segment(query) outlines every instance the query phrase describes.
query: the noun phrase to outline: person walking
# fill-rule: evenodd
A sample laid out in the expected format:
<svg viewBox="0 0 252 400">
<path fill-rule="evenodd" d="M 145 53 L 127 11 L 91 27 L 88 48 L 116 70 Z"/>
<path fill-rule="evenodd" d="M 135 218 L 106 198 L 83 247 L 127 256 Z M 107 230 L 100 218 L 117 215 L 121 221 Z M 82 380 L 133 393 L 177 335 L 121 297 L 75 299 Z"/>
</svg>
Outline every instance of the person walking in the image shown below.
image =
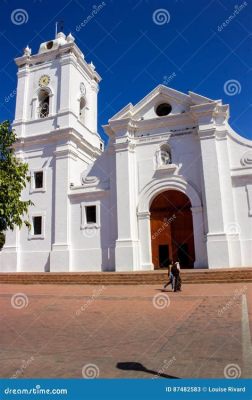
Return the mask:
<svg viewBox="0 0 252 400">
<path fill-rule="evenodd" d="M 171 284 L 172 290 L 174 289 L 174 277 L 171 271 L 173 265 L 173 261 L 172 260 L 169 264 L 168 269 L 168 282 L 164 284 L 163 288 L 165 289 L 167 286 Z"/>
<path fill-rule="evenodd" d="M 181 284 L 180 269 L 180 265 L 178 261 L 176 261 L 173 265 L 171 269 L 171 272 L 174 278 L 172 279 L 174 280 L 173 284 L 173 288 L 174 292 L 179 291 L 181 291 Z"/>
</svg>

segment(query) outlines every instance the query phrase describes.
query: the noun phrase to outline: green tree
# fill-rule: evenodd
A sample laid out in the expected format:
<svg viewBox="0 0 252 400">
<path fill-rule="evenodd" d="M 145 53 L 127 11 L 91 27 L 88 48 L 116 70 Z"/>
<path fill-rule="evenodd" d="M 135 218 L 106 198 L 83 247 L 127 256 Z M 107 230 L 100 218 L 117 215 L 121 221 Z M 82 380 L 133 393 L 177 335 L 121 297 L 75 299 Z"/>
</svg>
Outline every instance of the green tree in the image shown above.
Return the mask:
<svg viewBox="0 0 252 400">
<path fill-rule="evenodd" d="M 14 150 L 13 146 L 17 139 L 15 132 L 11 128 L 10 121 L 5 121 L 0 124 L 0 237 L 2 237 L 5 230 L 9 229 L 13 230 L 16 226 L 21 227 L 23 223 L 27 226 L 30 227 L 29 221 L 24 219 L 25 214 L 27 214 L 29 206 L 33 204 L 30 200 L 26 201 L 21 200 L 21 193 L 30 179 L 28 175 L 28 164 L 24 163 L 15 156 Z M 4 241 L 5 240 L 0 240 L 0 246 Z"/>
</svg>

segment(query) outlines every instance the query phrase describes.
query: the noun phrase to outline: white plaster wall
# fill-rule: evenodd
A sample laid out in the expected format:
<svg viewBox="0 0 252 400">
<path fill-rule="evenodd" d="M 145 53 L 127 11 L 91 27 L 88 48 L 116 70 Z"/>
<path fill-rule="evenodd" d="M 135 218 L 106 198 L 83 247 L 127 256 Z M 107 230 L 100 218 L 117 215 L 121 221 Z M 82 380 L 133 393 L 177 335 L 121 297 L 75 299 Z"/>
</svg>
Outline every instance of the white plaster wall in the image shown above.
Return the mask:
<svg viewBox="0 0 252 400">
<path fill-rule="evenodd" d="M 190 134 L 173 137 L 167 140 L 162 139 L 154 142 L 139 143 L 136 147 L 136 153 L 138 169 L 138 179 L 139 185 L 138 190 L 139 194 L 141 191 L 148 182 L 155 177 L 157 170 L 155 154 L 163 143 L 168 143 L 171 149 L 172 159 L 172 163 L 176 164 L 179 167 L 178 174 L 183 176 L 186 180 L 190 181 L 201 196 L 202 191 L 201 182 L 202 165 L 199 140 L 195 133 Z M 156 178 L 161 178 L 169 175 L 168 170 L 167 173 L 163 173 Z"/>
<path fill-rule="evenodd" d="M 81 195 L 71 199 L 71 238 L 72 260 L 72 266 L 71 270 L 76 271 L 86 270 L 89 271 L 105 271 L 112 270 L 114 267 L 113 246 L 111 250 L 111 244 L 113 240 L 111 232 L 112 232 L 111 228 L 113 224 L 113 220 L 110 210 L 110 204 L 109 193 L 101 194 L 101 198 L 99 200 L 99 194 L 89 196 Z M 95 204 L 97 207 L 97 211 L 100 215 L 100 220 L 98 221 L 98 227 L 83 229 L 81 227 L 81 205 L 79 204 L 88 205 Z"/>
</svg>

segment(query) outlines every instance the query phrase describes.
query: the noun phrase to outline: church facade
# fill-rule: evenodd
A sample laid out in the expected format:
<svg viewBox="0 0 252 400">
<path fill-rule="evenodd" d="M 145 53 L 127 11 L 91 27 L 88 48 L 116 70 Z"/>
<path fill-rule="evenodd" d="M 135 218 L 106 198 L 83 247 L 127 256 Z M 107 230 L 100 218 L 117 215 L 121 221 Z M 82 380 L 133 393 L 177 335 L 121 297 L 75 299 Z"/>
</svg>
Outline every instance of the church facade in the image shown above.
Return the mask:
<svg viewBox="0 0 252 400">
<path fill-rule="evenodd" d="M 28 46 L 24 51 L 23 56 L 15 60 L 18 67 L 18 79 L 15 120 L 12 125 L 17 134 L 16 153 L 18 157 L 29 164 L 31 180 L 23 194 L 24 199 L 31 199 L 34 205 L 29 208 L 30 231 L 26 227 L 6 232 L 6 243 L 0 254 L 0 272 L 29 271 L 38 272 L 97 271 L 126 271 L 149 270 L 166 267 L 171 260 L 179 260 L 183 268 L 206 268 L 249 267 L 252 263 L 252 141 L 243 138 L 234 132 L 228 123 L 230 107 L 219 100 L 212 100 L 192 92 L 184 94 L 161 84 L 134 106 L 130 103 L 110 119 L 103 128 L 110 139 L 106 147 L 97 132 L 97 100 L 100 78 L 92 63 L 87 63 L 71 34 L 66 37 L 61 31 L 54 40 L 40 44 L 39 52 L 33 56 Z"/>
</svg>

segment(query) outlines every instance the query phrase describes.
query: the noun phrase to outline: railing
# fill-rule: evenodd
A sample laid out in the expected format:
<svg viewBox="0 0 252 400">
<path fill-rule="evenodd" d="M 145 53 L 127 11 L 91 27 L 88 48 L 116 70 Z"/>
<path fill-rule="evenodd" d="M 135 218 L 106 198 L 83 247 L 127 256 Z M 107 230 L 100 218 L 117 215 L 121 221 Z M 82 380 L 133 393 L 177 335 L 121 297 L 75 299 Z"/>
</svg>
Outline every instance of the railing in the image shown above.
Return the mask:
<svg viewBox="0 0 252 400">
<path fill-rule="evenodd" d="M 48 103 L 45 103 L 41 104 L 38 108 L 37 113 L 38 111 L 38 117 L 41 118 L 46 118 L 49 114 L 49 105 Z"/>
</svg>

